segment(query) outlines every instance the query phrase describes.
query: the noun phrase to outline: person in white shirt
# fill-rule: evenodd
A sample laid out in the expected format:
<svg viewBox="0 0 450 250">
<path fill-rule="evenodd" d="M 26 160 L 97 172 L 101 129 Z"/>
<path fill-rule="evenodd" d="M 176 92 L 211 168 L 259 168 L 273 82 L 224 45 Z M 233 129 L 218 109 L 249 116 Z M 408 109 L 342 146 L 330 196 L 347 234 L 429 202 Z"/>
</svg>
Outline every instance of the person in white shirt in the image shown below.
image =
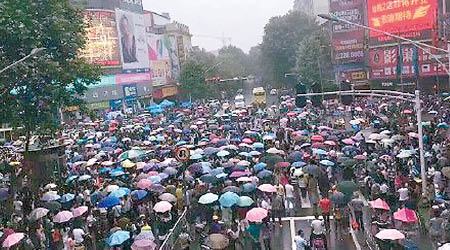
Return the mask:
<svg viewBox="0 0 450 250">
<path fill-rule="evenodd" d="M 408 189 L 405 183 L 405 186 L 397 190 L 399 191 L 397 191 L 399 194 L 399 200 L 403 202 L 407 201 L 409 198 L 409 193 Z"/>
<path fill-rule="evenodd" d="M 296 246 L 296 250 L 306 250 L 306 248 L 308 245 L 308 244 L 305 238 L 302 230 L 298 230 L 297 234 L 294 238 L 294 241 Z"/>
<path fill-rule="evenodd" d="M 75 243 L 79 245 L 83 243 L 85 234 L 84 230 L 80 228 L 76 228 L 72 230 L 74 231 L 72 232 L 74 237 Z"/>
<path fill-rule="evenodd" d="M 286 184 L 284 188 L 285 188 L 285 192 L 286 208 L 288 214 L 290 214 L 293 212 L 295 205 L 294 191 L 294 187 L 290 184 L 288 184 L 290 183 Z"/>
</svg>

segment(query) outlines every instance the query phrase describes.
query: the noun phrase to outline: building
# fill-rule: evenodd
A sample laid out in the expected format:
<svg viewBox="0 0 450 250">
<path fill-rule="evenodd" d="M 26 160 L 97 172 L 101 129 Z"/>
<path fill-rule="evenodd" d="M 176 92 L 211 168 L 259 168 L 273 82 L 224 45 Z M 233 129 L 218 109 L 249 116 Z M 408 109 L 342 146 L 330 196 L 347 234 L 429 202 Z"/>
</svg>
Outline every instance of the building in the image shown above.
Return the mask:
<svg viewBox="0 0 450 250">
<path fill-rule="evenodd" d="M 192 35 L 189 30 L 188 26 L 177 22 L 173 22 L 166 25 L 166 33 L 170 36 L 175 38 L 177 42 L 178 53 L 180 62 L 182 64 L 186 59 L 188 54 L 192 52 L 193 50 L 191 41 Z"/>
</svg>

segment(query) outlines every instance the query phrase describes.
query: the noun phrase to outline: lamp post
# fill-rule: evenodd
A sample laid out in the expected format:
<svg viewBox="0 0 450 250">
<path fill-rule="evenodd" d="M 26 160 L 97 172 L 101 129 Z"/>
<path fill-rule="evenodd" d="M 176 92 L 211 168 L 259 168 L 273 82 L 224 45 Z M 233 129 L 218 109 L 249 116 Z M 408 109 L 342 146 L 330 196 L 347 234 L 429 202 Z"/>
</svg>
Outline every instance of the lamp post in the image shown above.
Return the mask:
<svg viewBox="0 0 450 250">
<path fill-rule="evenodd" d="M 0 70 L 0 74 L 12 67 L 24 61 L 35 54 L 43 50 L 45 50 L 45 48 L 33 48 L 29 54 L 19 60 L 14 62 L 6 67 L 4 69 Z"/>
</svg>

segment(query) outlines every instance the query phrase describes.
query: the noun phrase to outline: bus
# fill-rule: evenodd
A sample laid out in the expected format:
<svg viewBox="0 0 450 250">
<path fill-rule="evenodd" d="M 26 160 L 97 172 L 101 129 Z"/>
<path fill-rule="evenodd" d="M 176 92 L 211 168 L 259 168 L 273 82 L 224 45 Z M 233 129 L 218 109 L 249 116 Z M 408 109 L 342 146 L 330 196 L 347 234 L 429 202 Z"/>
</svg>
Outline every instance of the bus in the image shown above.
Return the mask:
<svg viewBox="0 0 450 250">
<path fill-rule="evenodd" d="M 259 105 L 265 105 L 266 103 L 266 93 L 263 87 L 258 87 L 253 89 L 253 103 Z"/>
</svg>

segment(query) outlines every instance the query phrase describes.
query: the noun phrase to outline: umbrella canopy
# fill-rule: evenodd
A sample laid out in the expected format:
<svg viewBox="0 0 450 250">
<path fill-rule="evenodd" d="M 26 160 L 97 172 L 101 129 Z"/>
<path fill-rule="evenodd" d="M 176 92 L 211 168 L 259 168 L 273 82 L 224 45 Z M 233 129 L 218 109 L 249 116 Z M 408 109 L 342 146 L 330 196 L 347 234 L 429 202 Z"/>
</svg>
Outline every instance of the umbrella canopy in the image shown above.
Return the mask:
<svg viewBox="0 0 450 250">
<path fill-rule="evenodd" d="M 288 162 L 280 162 L 276 163 L 275 167 L 278 168 L 285 168 L 290 166 L 291 164 Z"/>
<path fill-rule="evenodd" d="M 242 185 L 242 190 L 244 193 L 248 193 L 252 192 L 256 190 L 256 185 L 252 183 L 246 183 Z"/>
<path fill-rule="evenodd" d="M 86 206 L 82 206 L 75 208 L 72 213 L 73 215 L 73 217 L 79 217 L 86 213 L 88 211 L 88 207 Z"/>
<path fill-rule="evenodd" d="M 405 235 L 396 229 L 383 229 L 374 236 L 377 238 L 383 240 L 397 240 L 404 239 L 405 237 Z"/>
<path fill-rule="evenodd" d="M 170 202 L 165 201 L 161 201 L 157 203 L 156 203 L 154 207 L 153 206 L 154 211 L 160 213 L 164 213 L 171 210 L 172 208 L 172 204 L 168 203 Z"/>
<path fill-rule="evenodd" d="M 334 192 L 331 196 L 331 198 L 330 198 L 332 202 L 340 204 L 347 204 L 349 200 L 342 192 Z"/>
<path fill-rule="evenodd" d="M 257 174 L 258 179 L 259 178 L 262 179 L 271 177 L 273 175 L 272 171 L 267 170 L 263 170 L 261 171 Z"/>
<path fill-rule="evenodd" d="M 145 198 L 147 196 L 148 192 L 144 190 L 136 190 L 131 193 L 133 198 L 138 199 L 136 200 L 141 200 Z"/>
<path fill-rule="evenodd" d="M 126 151 L 119 155 L 118 159 L 120 160 L 118 161 L 124 161 L 128 159 L 134 159 L 139 158 L 145 155 L 146 154 L 145 151 L 136 149 L 133 149 Z"/>
<path fill-rule="evenodd" d="M 30 213 L 29 218 L 31 221 L 35 221 L 47 215 L 49 211 L 48 209 L 44 208 L 36 208 Z"/>
<path fill-rule="evenodd" d="M 407 223 L 414 223 L 418 221 L 418 218 L 415 212 L 415 211 L 412 210 L 407 208 L 403 208 L 398 210 L 393 214 L 394 221 L 395 220 L 396 220 Z"/>
<path fill-rule="evenodd" d="M 201 204 L 210 204 L 218 200 L 219 196 L 215 194 L 211 193 L 208 193 L 203 195 L 199 198 L 198 202 Z"/>
<path fill-rule="evenodd" d="M 338 184 L 336 188 L 337 188 L 338 191 L 340 191 L 345 194 L 350 194 L 358 190 L 358 186 L 352 181 L 343 181 Z"/>
<path fill-rule="evenodd" d="M 232 192 L 227 192 L 223 194 L 222 194 L 219 199 L 219 203 L 220 203 L 222 207 L 227 207 L 225 208 L 231 207 L 236 204 L 239 200 L 239 196 L 236 193 Z"/>
<path fill-rule="evenodd" d="M 242 196 L 240 197 L 239 198 L 239 199 L 237 203 L 237 206 L 242 207 L 248 207 L 252 205 L 254 203 L 253 199 L 247 196 Z"/>
<path fill-rule="evenodd" d="M 229 244 L 229 240 L 225 235 L 221 234 L 212 234 L 210 235 L 209 236 L 209 242 L 210 244 L 212 249 L 223 249 L 227 248 Z"/>
<path fill-rule="evenodd" d="M 101 208 L 111 208 L 119 204 L 120 204 L 120 199 L 118 197 L 112 196 L 108 196 L 104 198 L 98 203 L 98 207 Z"/>
<path fill-rule="evenodd" d="M 178 201 L 177 200 L 177 199 L 173 194 L 169 193 L 165 193 L 161 194 L 158 198 L 163 201 L 174 202 Z"/>
<path fill-rule="evenodd" d="M 389 205 L 383 200 L 380 198 L 379 198 L 374 201 L 370 201 L 368 202 L 372 208 L 376 209 L 380 209 L 389 211 L 390 209 Z"/>
<path fill-rule="evenodd" d="M 60 198 L 60 202 L 65 203 L 72 201 L 75 197 L 75 195 L 70 193 L 66 194 L 65 194 Z"/>
<path fill-rule="evenodd" d="M 321 170 L 319 167 L 320 166 L 314 165 L 308 165 L 304 167 L 303 167 L 302 171 L 305 173 L 310 174 L 316 176 L 318 176 L 320 174 Z"/>
<path fill-rule="evenodd" d="M 108 245 L 111 246 L 119 246 L 121 245 L 130 238 L 130 232 L 121 230 L 118 230 L 108 237 L 107 242 Z"/>
<path fill-rule="evenodd" d="M 60 212 L 54 216 L 53 221 L 53 222 L 58 223 L 63 223 L 68 221 L 72 219 L 73 217 L 73 216 L 72 212 L 68 211 L 62 211 Z"/>
<path fill-rule="evenodd" d="M 53 201 L 58 200 L 62 197 L 57 194 L 57 193 L 53 191 L 51 191 L 44 193 L 44 194 L 41 199 L 43 201 Z"/>
<path fill-rule="evenodd" d="M 274 186 L 270 184 L 263 184 L 259 186 L 258 185 L 258 189 L 263 192 L 273 193 L 277 192 L 277 188 Z"/>
<path fill-rule="evenodd" d="M 222 189 L 224 190 L 221 190 L 225 193 L 226 192 L 231 192 L 239 194 L 241 191 L 241 189 L 235 186 L 228 186 Z"/>
<path fill-rule="evenodd" d="M 156 249 L 157 245 L 151 240 L 147 239 L 142 239 L 138 240 L 135 240 L 132 245 L 131 248 L 133 250 L 152 250 Z"/>
<path fill-rule="evenodd" d="M 257 207 L 258 208 L 253 208 L 247 212 L 246 217 L 247 220 L 251 222 L 262 222 L 263 219 L 267 217 L 268 213 L 268 211 L 267 210 L 263 208 Z"/>
<path fill-rule="evenodd" d="M 322 160 L 319 162 L 321 165 L 328 166 L 334 166 L 335 165 L 334 162 L 333 162 L 329 160 Z"/>
<path fill-rule="evenodd" d="M 152 184 L 153 184 L 151 180 L 147 179 L 141 179 L 137 184 L 136 186 L 141 189 L 146 189 L 150 188 Z"/>
<path fill-rule="evenodd" d="M 23 233 L 14 233 L 9 235 L 8 235 L 4 241 L 3 240 L 2 247 L 5 248 L 9 248 L 19 243 L 25 236 L 25 234 Z"/>
</svg>

